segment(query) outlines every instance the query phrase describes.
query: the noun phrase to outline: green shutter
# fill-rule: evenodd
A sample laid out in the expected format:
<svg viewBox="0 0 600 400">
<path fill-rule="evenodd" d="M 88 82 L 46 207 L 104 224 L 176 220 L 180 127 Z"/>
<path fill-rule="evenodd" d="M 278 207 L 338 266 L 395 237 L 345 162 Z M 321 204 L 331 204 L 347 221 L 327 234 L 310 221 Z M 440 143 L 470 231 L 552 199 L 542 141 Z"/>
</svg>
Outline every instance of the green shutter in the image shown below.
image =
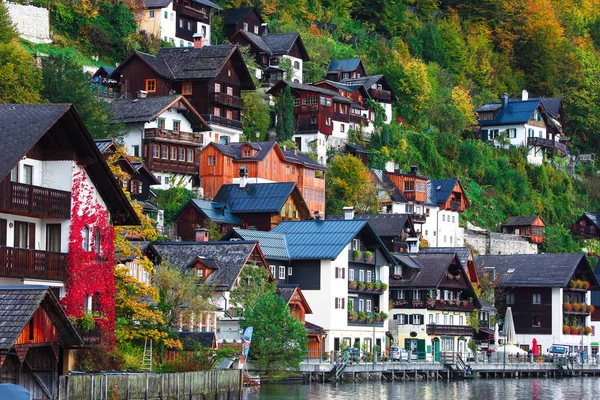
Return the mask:
<svg viewBox="0 0 600 400">
<path fill-rule="evenodd" d="M 482 141 L 487 142 L 488 140 L 488 130 L 481 130 L 481 137 Z"/>
</svg>

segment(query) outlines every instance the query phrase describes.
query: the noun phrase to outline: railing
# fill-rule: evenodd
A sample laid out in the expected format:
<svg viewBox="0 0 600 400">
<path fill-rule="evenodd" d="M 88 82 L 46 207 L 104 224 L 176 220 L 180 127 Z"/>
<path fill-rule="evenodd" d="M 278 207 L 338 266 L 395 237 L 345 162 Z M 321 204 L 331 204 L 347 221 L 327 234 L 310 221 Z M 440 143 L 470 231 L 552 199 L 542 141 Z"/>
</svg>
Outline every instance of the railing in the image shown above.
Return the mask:
<svg viewBox="0 0 600 400">
<path fill-rule="evenodd" d="M 194 3 L 190 1 L 184 1 L 183 3 L 175 2 L 174 6 L 176 13 L 180 14 L 200 20 L 208 21 L 208 14 L 210 10 L 207 5 L 205 8 L 206 13 L 202 13 L 200 9 L 193 7 Z"/>
<path fill-rule="evenodd" d="M 370 254 L 366 254 L 367 252 L 358 251 L 358 253 L 355 253 L 356 250 L 348 250 L 348 257 L 351 262 L 358 263 L 362 263 L 374 265 L 375 263 L 375 256 L 374 252 L 370 252 Z"/>
<path fill-rule="evenodd" d="M 0 184 L 0 211 L 13 213 L 30 215 L 43 218 L 70 219 L 71 207 L 71 192 L 14 182 L 6 179 Z"/>
<path fill-rule="evenodd" d="M 205 121 L 210 124 L 215 124 L 235 129 L 242 129 L 242 121 L 234 120 L 223 117 L 210 114 L 201 115 Z"/>
<path fill-rule="evenodd" d="M 426 327 L 426 333 L 429 335 L 435 335 L 442 336 L 446 335 L 451 336 L 472 336 L 473 332 L 473 328 L 471 326 L 451 325 L 443 325 L 427 324 Z"/>
<path fill-rule="evenodd" d="M 464 300 L 452 301 L 436 300 L 435 302 L 430 299 L 426 300 L 396 299 L 390 299 L 393 303 L 393 308 L 426 308 L 430 310 L 457 311 L 473 311 L 474 307 L 472 302 Z"/>
<path fill-rule="evenodd" d="M 318 132 L 318 123 L 312 123 L 309 121 L 302 121 L 300 120 L 296 122 L 295 127 L 295 131 L 298 133 L 314 133 Z"/>
<path fill-rule="evenodd" d="M 332 115 L 332 119 L 336 121 L 346 122 L 350 122 L 350 116 L 347 114 L 336 112 L 335 111 Z"/>
<path fill-rule="evenodd" d="M 369 94 L 370 92 L 371 97 L 379 99 L 391 101 L 392 97 L 391 91 L 374 89 L 369 89 Z"/>
<path fill-rule="evenodd" d="M 428 217 L 424 214 L 411 214 L 410 218 L 413 223 L 426 223 L 426 218 Z"/>
<path fill-rule="evenodd" d="M 156 139 L 154 138 L 167 139 L 177 141 L 186 141 L 194 143 L 203 144 L 203 138 L 202 134 L 198 133 L 186 132 L 163 129 L 155 128 L 150 128 L 144 130 L 144 137 L 147 139 Z"/>
<path fill-rule="evenodd" d="M 45 280 L 66 281 L 67 253 L 61 253 L 0 246 L 0 276 L 8 277 Z"/>
<path fill-rule="evenodd" d="M 539 146 L 549 148 L 555 148 L 567 154 L 569 153 L 567 146 L 561 143 L 551 139 L 536 137 L 527 137 L 527 144 L 531 146 Z"/>
<path fill-rule="evenodd" d="M 168 172 L 180 173 L 191 174 L 198 174 L 199 164 L 198 162 L 192 162 L 173 160 L 168 159 L 156 158 L 151 157 L 147 161 L 148 168 L 162 170 Z"/>
<path fill-rule="evenodd" d="M 453 210 L 461 210 L 462 208 L 462 206 L 460 201 L 450 201 L 450 209 Z"/>
<path fill-rule="evenodd" d="M 81 322 L 82 321 L 78 321 L 74 326 L 76 330 L 79 334 L 82 339 L 84 344 L 102 344 L 102 328 L 96 323 L 93 325 L 95 326 L 88 330 L 83 329 Z"/>
<path fill-rule="evenodd" d="M 243 100 L 241 97 L 225 94 L 227 93 L 213 93 L 212 98 L 213 102 L 224 105 L 234 108 L 241 109 L 243 108 Z"/>
</svg>

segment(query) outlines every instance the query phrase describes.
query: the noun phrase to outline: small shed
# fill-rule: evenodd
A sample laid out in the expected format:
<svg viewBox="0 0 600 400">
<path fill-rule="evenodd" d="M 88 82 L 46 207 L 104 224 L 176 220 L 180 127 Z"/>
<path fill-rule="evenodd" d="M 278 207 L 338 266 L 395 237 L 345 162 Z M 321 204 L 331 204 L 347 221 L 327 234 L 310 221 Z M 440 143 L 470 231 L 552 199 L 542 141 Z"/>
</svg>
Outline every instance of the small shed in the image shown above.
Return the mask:
<svg viewBox="0 0 600 400">
<path fill-rule="evenodd" d="M 513 216 L 508 219 L 506 223 L 502 225 L 503 233 L 527 236 L 531 243 L 542 244 L 544 240 L 544 227 L 546 226 L 540 216 Z"/>
</svg>

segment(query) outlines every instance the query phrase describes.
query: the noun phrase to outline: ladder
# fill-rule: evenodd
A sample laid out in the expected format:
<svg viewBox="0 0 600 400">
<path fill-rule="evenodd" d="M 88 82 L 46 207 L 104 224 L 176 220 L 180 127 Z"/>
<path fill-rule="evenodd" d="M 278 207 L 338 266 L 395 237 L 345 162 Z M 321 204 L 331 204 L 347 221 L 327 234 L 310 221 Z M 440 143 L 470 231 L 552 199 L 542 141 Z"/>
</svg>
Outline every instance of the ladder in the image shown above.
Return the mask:
<svg viewBox="0 0 600 400">
<path fill-rule="evenodd" d="M 150 338 L 146 338 L 145 340 L 142 364 L 142 368 L 149 371 L 152 371 L 152 339 Z"/>
</svg>

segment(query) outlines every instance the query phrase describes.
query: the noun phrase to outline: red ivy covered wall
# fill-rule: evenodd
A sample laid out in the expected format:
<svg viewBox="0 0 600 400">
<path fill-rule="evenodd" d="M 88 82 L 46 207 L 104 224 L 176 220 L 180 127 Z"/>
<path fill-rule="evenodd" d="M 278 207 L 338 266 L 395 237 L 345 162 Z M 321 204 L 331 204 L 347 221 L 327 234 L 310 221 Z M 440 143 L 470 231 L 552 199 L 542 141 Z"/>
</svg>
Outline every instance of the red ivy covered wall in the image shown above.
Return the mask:
<svg viewBox="0 0 600 400">
<path fill-rule="evenodd" d="M 83 168 L 78 165 L 73 166 L 72 209 L 69 250 L 66 289 L 66 296 L 61 300 L 68 316 L 77 318 L 81 318 L 85 312 L 84 304 L 87 296 L 92 296 L 92 302 L 96 307 L 95 311 L 99 312 L 103 317 L 95 322 L 102 328 L 104 344 L 111 348 L 115 345 L 115 300 L 114 263 L 114 231 L 111 225 L 108 211 L 100 199 L 98 194 Z M 82 233 L 85 227 L 89 227 L 89 252 L 84 249 L 84 241 Z M 99 244 L 100 251 L 96 252 Z"/>
</svg>

